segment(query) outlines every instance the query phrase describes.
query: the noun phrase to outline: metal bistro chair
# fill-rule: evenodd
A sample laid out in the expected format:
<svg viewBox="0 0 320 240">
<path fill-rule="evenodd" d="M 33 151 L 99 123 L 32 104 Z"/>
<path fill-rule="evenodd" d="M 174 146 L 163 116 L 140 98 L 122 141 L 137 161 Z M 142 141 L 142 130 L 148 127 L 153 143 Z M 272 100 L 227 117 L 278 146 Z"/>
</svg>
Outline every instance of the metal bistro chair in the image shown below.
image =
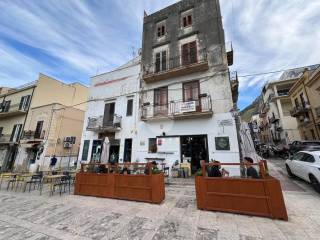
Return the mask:
<svg viewBox="0 0 320 240">
<path fill-rule="evenodd" d="M 164 175 L 167 180 L 166 184 L 170 184 L 170 180 L 169 182 L 170 178 L 169 174 L 170 172 L 170 167 L 164 167 L 163 169 Z"/>
<path fill-rule="evenodd" d="M 29 192 L 31 191 L 31 187 L 33 183 L 34 187 L 33 189 L 37 188 L 35 187 L 37 186 L 39 190 L 42 180 L 43 176 L 43 172 L 39 172 L 38 174 L 32 175 L 30 179 L 25 182 L 24 191 L 22 192 L 25 192 L 28 184 L 29 184 Z"/>
<path fill-rule="evenodd" d="M 65 189 L 68 184 L 69 188 L 69 194 L 70 192 L 70 179 L 71 179 L 69 175 L 65 175 L 58 179 L 58 181 L 54 182 L 52 185 L 51 192 L 51 196 L 53 196 L 56 187 L 60 187 L 59 188 L 60 197 L 62 194 L 62 187 L 64 192 L 65 192 Z"/>
<path fill-rule="evenodd" d="M 15 183 L 16 185 L 17 178 L 17 174 L 15 174 L 11 176 L 8 181 L 7 186 L 7 192 L 9 189 L 11 183 L 11 190 L 13 190 Z"/>
</svg>

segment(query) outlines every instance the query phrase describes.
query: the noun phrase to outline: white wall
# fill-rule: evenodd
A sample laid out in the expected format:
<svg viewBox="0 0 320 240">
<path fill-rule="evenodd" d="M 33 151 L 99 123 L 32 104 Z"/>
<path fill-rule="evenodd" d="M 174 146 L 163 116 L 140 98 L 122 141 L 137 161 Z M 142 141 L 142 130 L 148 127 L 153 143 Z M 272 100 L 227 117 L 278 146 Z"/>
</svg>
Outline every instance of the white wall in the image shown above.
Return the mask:
<svg viewBox="0 0 320 240">
<path fill-rule="evenodd" d="M 133 138 L 132 162 L 138 161 L 144 162 L 146 157 L 156 157 L 165 158 L 167 165 L 171 167 L 176 160 L 181 161 L 180 144 L 180 136 L 189 135 L 207 135 L 208 143 L 209 159 L 213 159 L 223 162 L 239 162 L 239 153 L 235 121 L 230 112 L 232 106 L 232 102 L 230 84 L 227 73 L 214 75 L 214 70 L 203 73 L 198 73 L 179 78 L 171 79 L 167 81 L 161 81 L 144 86 L 144 90 L 148 90 L 145 100 L 153 104 L 153 89 L 157 87 L 168 85 L 168 101 L 173 100 L 182 100 L 182 82 L 200 78 L 200 93 L 206 93 L 211 96 L 213 113 L 212 117 L 204 118 L 198 118 L 179 120 L 159 120 L 144 122 L 140 120 L 139 111 L 139 95 L 134 92 L 139 90 L 139 79 L 140 65 L 137 64 L 130 67 L 93 77 L 92 82 L 89 99 L 96 100 L 89 103 L 85 119 L 84 128 L 78 161 L 81 161 L 83 144 L 84 140 L 91 140 L 88 155 L 88 161 L 90 160 L 92 145 L 92 140 L 97 139 L 99 135 L 91 131 L 86 131 L 88 117 L 96 117 L 104 113 L 105 98 L 116 102 L 115 109 L 115 113 L 122 116 L 122 130 L 116 133 L 115 138 L 121 139 L 119 159 L 123 159 L 124 147 L 125 138 Z M 162 153 L 148 153 L 148 139 L 162 136 L 163 131 L 168 136 L 177 136 L 165 141 L 171 141 L 176 146 L 161 152 Z M 215 149 L 215 137 L 228 136 L 230 143 L 230 151 L 220 151 Z M 132 117 L 126 117 L 127 96 L 133 96 L 134 100 L 134 109 Z M 239 175 L 239 167 L 230 168 L 229 169 L 233 175 Z M 221 126 L 221 120 L 229 120 L 232 125 L 226 126 Z"/>
<path fill-rule="evenodd" d="M 104 107 L 106 102 L 115 102 L 115 114 L 122 116 L 121 127 L 123 129 L 115 134 L 115 138 L 120 140 L 120 144 L 119 159 L 123 159 L 124 145 L 125 138 L 133 138 L 133 144 L 132 148 L 134 149 L 137 127 L 139 97 L 138 93 L 139 87 L 140 64 L 139 59 L 135 59 L 135 61 L 114 71 L 96 76 L 92 77 L 91 85 L 89 93 L 89 100 L 93 100 L 88 103 L 88 109 L 86 113 L 84 124 L 79 156 L 78 160 L 81 161 L 84 140 L 91 140 L 90 143 L 87 161 L 90 161 L 92 146 L 92 140 L 98 139 L 98 133 L 91 131 L 87 131 L 86 129 L 89 117 L 97 117 L 104 114 Z M 133 116 L 126 116 L 127 104 L 127 99 L 133 99 Z M 132 160 L 134 159 L 133 152 L 132 155 Z"/>
</svg>

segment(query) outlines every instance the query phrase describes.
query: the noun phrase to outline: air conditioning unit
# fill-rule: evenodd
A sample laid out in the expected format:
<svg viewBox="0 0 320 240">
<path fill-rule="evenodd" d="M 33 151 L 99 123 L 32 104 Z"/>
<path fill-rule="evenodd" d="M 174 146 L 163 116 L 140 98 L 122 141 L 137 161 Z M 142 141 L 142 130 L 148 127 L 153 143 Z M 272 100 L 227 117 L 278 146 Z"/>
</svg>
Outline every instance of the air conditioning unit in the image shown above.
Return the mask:
<svg viewBox="0 0 320 240">
<path fill-rule="evenodd" d="M 71 148 L 72 146 L 72 144 L 68 142 L 64 142 L 64 146 L 63 144 L 64 148 Z"/>
</svg>

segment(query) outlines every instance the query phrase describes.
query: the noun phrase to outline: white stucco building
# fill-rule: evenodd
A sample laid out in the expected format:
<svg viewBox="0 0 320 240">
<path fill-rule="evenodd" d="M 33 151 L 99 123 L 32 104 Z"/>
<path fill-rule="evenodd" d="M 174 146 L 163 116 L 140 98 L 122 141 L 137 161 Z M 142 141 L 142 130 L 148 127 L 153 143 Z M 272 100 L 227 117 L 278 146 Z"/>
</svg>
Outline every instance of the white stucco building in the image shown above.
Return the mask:
<svg viewBox="0 0 320 240">
<path fill-rule="evenodd" d="M 200 168 L 200 160 L 217 160 L 221 162 L 240 162 L 236 123 L 232 111 L 236 105 L 237 82 L 231 82 L 228 65 L 232 64 L 232 52 L 226 52 L 219 6 L 219 2 L 215 0 L 206 0 L 199 2 L 192 0 L 185 0 L 177 3 L 144 18 L 142 55 L 127 64 L 111 72 L 92 77 L 88 109 L 86 116 L 79 157 L 79 162 L 101 161 L 101 150 L 103 145 L 108 147 L 109 157 L 119 161 L 144 162 L 151 160 L 165 163 L 170 168 L 175 162 L 189 162 L 193 173 Z M 239 174 L 238 168 L 230 168 L 232 174 Z M 103 144 L 105 137 L 108 137 L 108 144 Z M 204 20 L 210 25 L 203 25 Z"/>
</svg>

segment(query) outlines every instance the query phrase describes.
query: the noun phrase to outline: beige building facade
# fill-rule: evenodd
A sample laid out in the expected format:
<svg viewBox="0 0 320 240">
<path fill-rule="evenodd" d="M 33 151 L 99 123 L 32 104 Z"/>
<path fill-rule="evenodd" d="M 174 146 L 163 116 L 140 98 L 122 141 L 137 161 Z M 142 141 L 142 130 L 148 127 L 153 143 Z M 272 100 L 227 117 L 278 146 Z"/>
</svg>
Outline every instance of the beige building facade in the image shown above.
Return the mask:
<svg viewBox="0 0 320 240">
<path fill-rule="evenodd" d="M 12 170 L 14 165 L 14 160 L 18 149 L 20 137 L 23 130 L 27 115 L 29 110 L 30 104 L 34 91 L 36 87 L 36 83 L 35 82 L 13 89 L 5 88 L 1 88 L 0 103 L 0 170 Z"/>
<path fill-rule="evenodd" d="M 302 139 L 307 140 L 320 140 L 320 66 L 314 70 L 310 70 L 306 69 L 303 74 L 290 90 L 290 97 L 292 104 L 291 116 L 295 118 L 298 125 L 299 132 Z"/>
<path fill-rule="evenodd" d="M 291 78 L 287 79 L 282 79 L 275 81 L 270 82 L 265 85 L 262 92 L 263 96 L 263 102 L 260 113 L 260 122 L 261 138 L 264 143 L 272 143 L 276 144 L 280 143 L 287 144 L 295 140 L 299 140 L 300 136 L 297 123 L 295 119 L 290 115 L 290 111 L 292 107 L 291 101 L 289 95 L 289 91 L 294 84 L 298 80 L 295 78 Z"/>
<path fill-rule="evenodd" d="M 58 159 L 58 166 L 66 165 L 68 161 L 72 162 L 77 155 L 83 124 L 84 113 L 86 109 L 86 103 L 88 96 L 88 88 L 78 83 L 67 84 L 40 73 L 38 80 L 26 90 L 17 92 L 15 98 L 20 100 L 24 96 L 30 96 L 27 102 L 27 108 L 24 115 L 22 113 L 17 117 L 13 118 L 13 116 L 6 122 L 1 123 L 7 130 L 18 124 L 22 124 L 18 131 L 15 146 L 15 151 L 10 157 L 10 164 L 5 165 L 1 170 L 28 170 L 33 163 L 43 169 L 48 166 L 52 155 L 56 155 Z M 14 100 L 16 109 L 17 105 L 18 100 Z M 13 104 L 11 109 L 14 112 Z M 11 133 L 6 130 L 6 134 Z"/>
</svg>

